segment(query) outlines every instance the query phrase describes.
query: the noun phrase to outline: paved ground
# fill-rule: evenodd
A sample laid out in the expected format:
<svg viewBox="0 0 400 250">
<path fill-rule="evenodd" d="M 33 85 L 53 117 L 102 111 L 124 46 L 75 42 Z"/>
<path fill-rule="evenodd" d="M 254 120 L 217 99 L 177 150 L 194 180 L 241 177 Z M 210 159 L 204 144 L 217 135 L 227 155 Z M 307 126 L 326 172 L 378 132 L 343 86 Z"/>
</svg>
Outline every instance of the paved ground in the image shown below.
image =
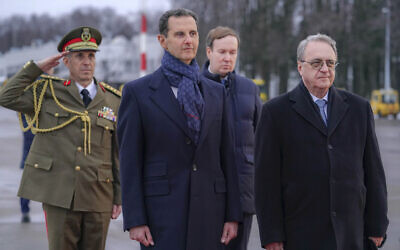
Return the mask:
<svg viewBox="0 0 400 250">
<path fill-rule="evenodd" d="M 47 244 L 43 213 L 40 204 L 35 202 L 31 203 L 31 210 L 32 223 L 28 224 L 21 224 L 20 219 L 19 202 L 16 195 L 20 178 L 22 171 L 18 169 L 19 161 L 21 156 L 22 138 L 17 119 L 16 114 L 1 107 L 0 108 L 0 248 L 10 250 L 34 250 L 47 249 Z M 377 120 L 377 133 L 380 144 L 387 177 L 389 196 L 389 212 L 390 224 L 388 234 L 388 240 L 383 250 L 400 250 L 400 168 L 399 164 L 400 160 L 400 120 Z M 110 226 L 109 235 L 106 250 L 139 250 L 138 244 L 129 240 L 127 233 L 122 233 L 122 222 L 120 217 L 117 221 L 113 221 Z M 252 231 L 248 250 L 260 249 L 259 242 L 257 225 L 254 225 Z"/>
</svg>

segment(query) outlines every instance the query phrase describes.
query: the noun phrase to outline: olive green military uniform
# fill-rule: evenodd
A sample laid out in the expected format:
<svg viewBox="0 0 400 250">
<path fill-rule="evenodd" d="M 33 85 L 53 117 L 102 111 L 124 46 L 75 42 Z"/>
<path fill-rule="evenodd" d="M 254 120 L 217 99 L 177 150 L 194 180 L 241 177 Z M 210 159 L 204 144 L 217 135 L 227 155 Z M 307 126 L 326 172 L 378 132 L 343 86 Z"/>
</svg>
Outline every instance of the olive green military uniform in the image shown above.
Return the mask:
<svg viewBox="0 0 400 250">
<path fill-rule="evenodd" d="M 18 196 L 28 199 L 42 202 L 47 219 L 49 245 L 49 249 L 104 249 L 105 240 L 111 215 L 113 204 L 121 205 L 120 190 L 118 151 L 116 140 L 116 122 L 120 100 L 120 92 L 104 83 L 96 82 L 97 93 L 86 109 L 75 82 L 44 75 L 38 84 L 32 84 L 43 73 L 34 62 L 28 62 L 0 91 L 0 105 L 25 114 L 34 119 L 37 114 L 37 118 L 32 130 L 37 132 L 26 161 Z M 78 225 L 82 222 L 97 220 L 99 226 L 94 227 L 88 223 L 80 228 L 69 227 L 67 223 L 73 223 L 74 219 Z M 80 234 L 91 234 L 91 236 L 80 240 Z M 78 244 L 78 248 L 72 247 Z"/>
</svg>

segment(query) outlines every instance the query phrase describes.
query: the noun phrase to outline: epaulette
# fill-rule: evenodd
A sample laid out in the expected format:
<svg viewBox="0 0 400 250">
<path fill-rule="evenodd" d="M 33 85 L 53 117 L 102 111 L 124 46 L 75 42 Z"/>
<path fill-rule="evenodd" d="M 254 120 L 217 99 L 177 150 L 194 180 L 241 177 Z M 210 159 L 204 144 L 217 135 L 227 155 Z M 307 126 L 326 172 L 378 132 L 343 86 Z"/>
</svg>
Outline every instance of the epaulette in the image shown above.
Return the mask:
<svg viewBox="0 0 400 250">
<path fill-rule="evenodd" d="M 105 87 L 103 88 L 111 92 L 119 97 L 123 96 L 122 95 L 121 91 L 120 91 L 117 89 L 116 89 L 113 87 L 103 82 L 99 82 L 99 85 L 103 87 Z"/>
<path fill-rule="evenodd" d="M 61 78 L 51 75 L 46 74 L 42 74 L 41 73 L 40 78 L 45 79 L 49 79 L 61 81 L 66 81 L 65 79 Z"/>
</svg>

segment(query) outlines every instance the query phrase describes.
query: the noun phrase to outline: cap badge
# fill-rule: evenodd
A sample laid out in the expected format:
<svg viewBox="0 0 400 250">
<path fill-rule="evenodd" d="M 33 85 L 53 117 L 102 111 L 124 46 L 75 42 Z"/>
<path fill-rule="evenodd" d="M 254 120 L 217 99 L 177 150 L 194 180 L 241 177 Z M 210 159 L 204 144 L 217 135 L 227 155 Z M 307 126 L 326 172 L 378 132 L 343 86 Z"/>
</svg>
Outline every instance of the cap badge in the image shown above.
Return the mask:
<svg viewBox="0 0 400 250">
<path fill-rule="evenodd" d="M 82 31 L 81 37 L 84 42 L 88 42 L 91 38 L 91 36 L 89 28 L 83 28 L 83 33 Z"/>
</svg>

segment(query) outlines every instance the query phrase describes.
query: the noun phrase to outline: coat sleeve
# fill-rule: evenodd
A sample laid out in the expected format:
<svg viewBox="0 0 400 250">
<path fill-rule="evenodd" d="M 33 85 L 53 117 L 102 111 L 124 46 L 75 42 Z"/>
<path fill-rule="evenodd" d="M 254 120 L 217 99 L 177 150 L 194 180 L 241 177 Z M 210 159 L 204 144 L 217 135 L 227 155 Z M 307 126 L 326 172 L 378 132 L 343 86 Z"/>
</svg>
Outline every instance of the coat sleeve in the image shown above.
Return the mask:
<svg viewBox="0 0 400 250">
<path fill-rule="evenodd" d="M 119 151 L 117 141 L 117 136 L 114 132 L 113 136 L 112 141 L 112 160 L 113 158 L 112 167 L 113 175 L 114 179 L 113 184 L 113 194 L 114 192 L 113 204 L 120 205 L 121 205 L 122 201 L 121 200 L 121 191 L 120 182 L 119 163 Z"/>
<path fill-rule="evenodd" d="M 387 210 L 388 212 L 387 201 L 387 192 L 385 175 L 375 132 L 375 128 L 373 114 L 369 103 L 367 103 L 368 109 L 368 116 L 367 135 L 363 161 L 364 167 L 364 179 L 367 191 L 366 198 L 366 203 L 364 216 L 365 220 L 365 232 L 366 236 L 382 237 L 385 235 L 388 225 Z"/>
<path fill-rule="evenodd" d="M 0 89 L 0 105 L 6 108 L 10 109 L 30 115 L 32 115 L 34 111 L 33 102 L 33 95 L 30 90 L 24 91 L 25 88 L 39 77 L 41 73 L 43 73 L 41 69 L 36 66 L 36 64 L 30 61 L 16 74 L 9 80 L 5 86 Z"/>
<path fill-rule="evenodd" d="M 261 117 L 256 131 L 255 158 L 255 206 L 259 229 L 261 244 L 263 246 L 273 242 L 281 242 L 285 241 L 281 185 L 281 156 L 278 126 L 273 123 L 275 122 L 267 105 L 263 105 Z"/>
<path fill-rule="evenodd" d="M 124 230 L 128 230 L 133 227 L 147 224 L 147 217 L 144 200 L 143 191 L 143 182 L 142 178 L 144 145 L 142 120 L 138 101 L 131 84 L 126 84 L 123 90 L 122 98 L 119 110 L 119 118 L 117 128 L 118 141 L 119 145 L 120 167 L 121 192 L 124 226 Z"/>
</svg>

